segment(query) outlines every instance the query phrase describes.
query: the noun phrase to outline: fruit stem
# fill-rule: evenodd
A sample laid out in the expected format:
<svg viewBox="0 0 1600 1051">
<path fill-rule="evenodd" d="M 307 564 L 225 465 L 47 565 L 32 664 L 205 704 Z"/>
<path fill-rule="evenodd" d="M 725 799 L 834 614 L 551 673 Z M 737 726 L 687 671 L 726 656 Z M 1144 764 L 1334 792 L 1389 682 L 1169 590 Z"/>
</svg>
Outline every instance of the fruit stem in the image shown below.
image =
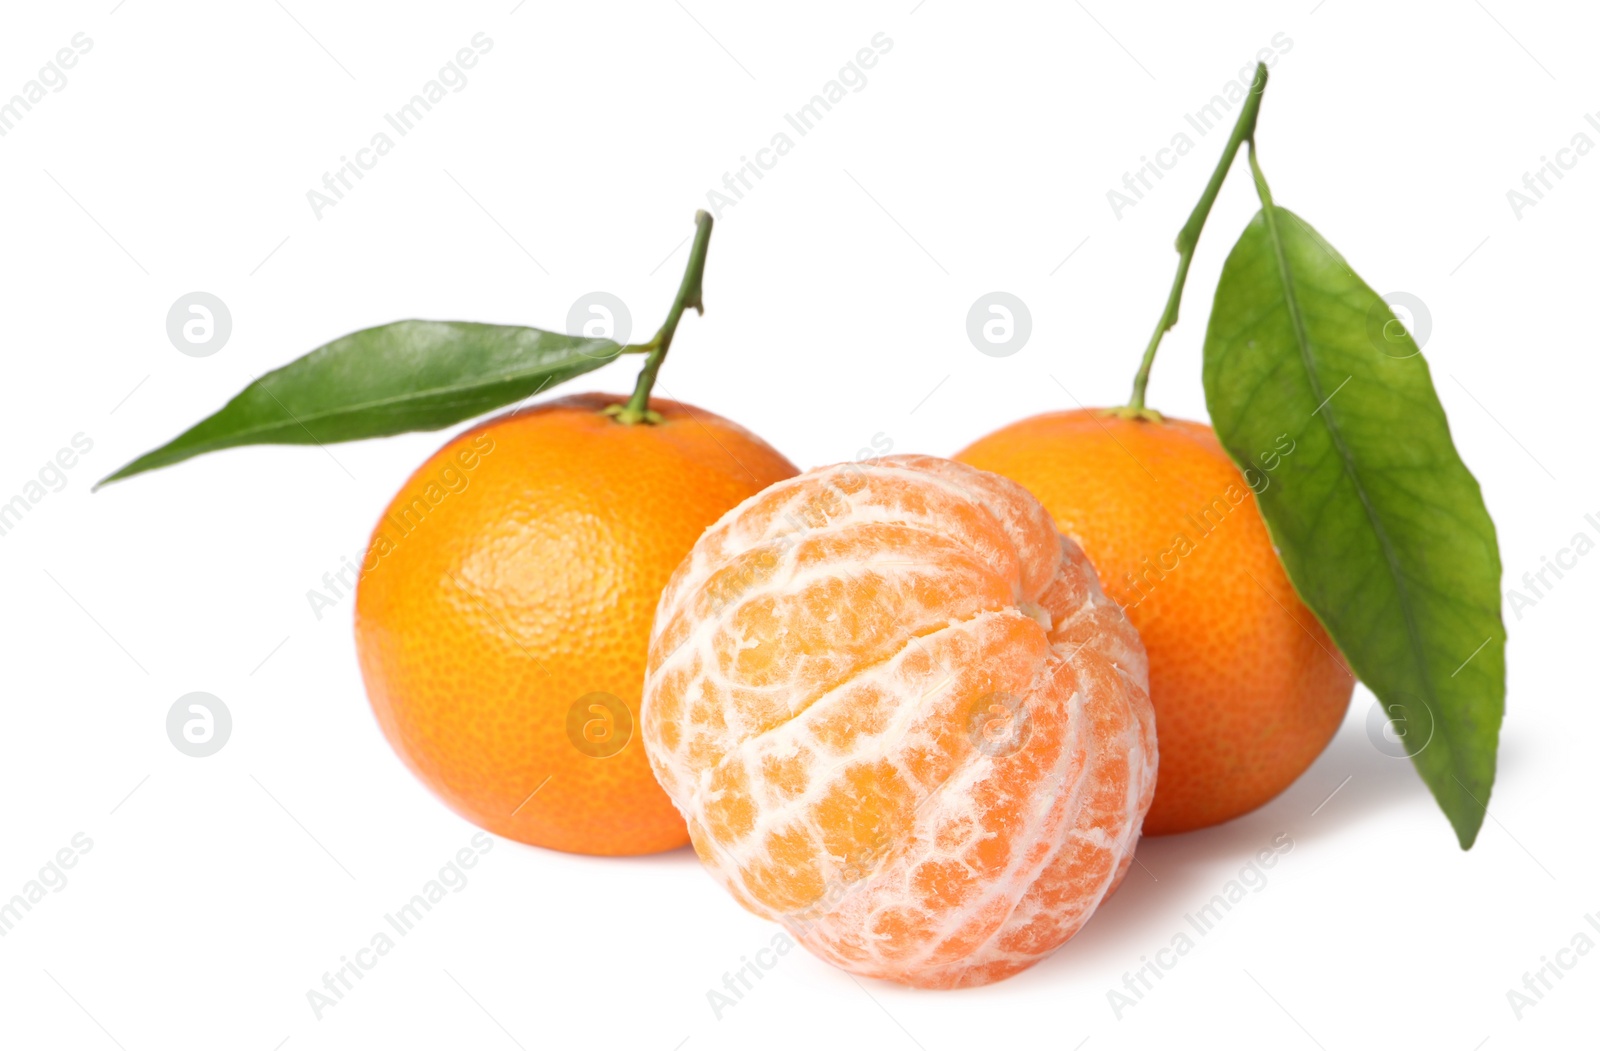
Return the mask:
<svg viewBox="0 0 1600 1051">
<path fill-rule="evenodd" d="M 686 308 L 691 307 L 703 316 L 702 279 L 713 221 L 712 215 L 700 209 L 695 215 L 696 231 L 683 278 L 666 320 L 649 343 L 624 347 L 622 352 L 644 352 L 648 355 L 639 375 L 631 397 L 625 406 L 612 406 L 606 411 L 623 424 L 652 423 L 659 422 L 660 416 L 649 408 L 649 398 L 662 363 L 669 349 L 679 322 Z"/>
<path fill-rule="evenodd" d="M 1130 415 L 1145 414 L 1145 394 L 1151 368 L 1162 338 L 1178 321 L 1180 303 L 1185 282 L 1200 235 L 1216 197 L 1242 143 L 1248 141 L 1251 147 L 1250 155 L 1253 163 L 1256 121 L 1268 75 L 1266 65 L 1258 63 L 1254 80 L 1219 161 L 1202 195 L 1177 237 L 1175 246 L 1180 256 L 1178 268 L 1161 317 L 1150 339 L 1134 381 L 1131 398 L 1124 410 Z M 1264 187 L 1257 170 L 1257 189 Z"/>
</svg>

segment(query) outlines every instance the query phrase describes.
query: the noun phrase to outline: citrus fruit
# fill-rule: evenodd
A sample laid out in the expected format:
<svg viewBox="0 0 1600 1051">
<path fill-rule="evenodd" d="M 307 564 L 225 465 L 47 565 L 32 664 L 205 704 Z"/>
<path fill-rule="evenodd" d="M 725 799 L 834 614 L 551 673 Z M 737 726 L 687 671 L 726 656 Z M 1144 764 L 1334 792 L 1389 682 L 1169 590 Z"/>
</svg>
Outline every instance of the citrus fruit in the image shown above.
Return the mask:
<svg viewBox="0 0 1600 1051">
<path fill-rule="evenodd" d="M 1060 535 L 1039 503 L 1015 483 L 949 460 L 895 455 L 872 463 L 823 467 L 775 485 L 730 511 L 698 541 L 663 593 L 653 632 L 643 705 L 643 739 L 657 777 L 684 815 L 703 863 L 746 909 L 779 922 L 809 950 L 848 971 L 928 988 L 976 985 L 1006 977 L 1038 961 L 1075 933 L 1126 872 L 1153 789 L 1157 754 L 1140 640 L 1076 545 Z"/>
<path fill-rule="evenodd" d="M 1355 682 L 1321 624 L 1300 602 L 1276 555 L 1252 493 L 1274 483 L 1272 469 L 1294 453 L 1290 438 L 1261 453 L 1246 479 L 1205 424 L 1169 418 L 1119 416 L 1099 409 L 1037 415 L 1000 429 L 956 455 L 963 462 L 1004 475 L 1026 486 L 1049 510 L 1059 528 L 1083 546 L 1108 593 L 1122 605 L 1144 641 L 1162 754 L 1160 777 L 1144 829 L 1147 834 L 1175 833 L 1214 825 L 1250 811 L 1277 796 L 1307 768 L 1332 738 L 1348 706 Z"/>
<path fill-rule="evenodd" d="M 411 475 L 378 524 L 362 569 L 354 614 L 358 654 L 369 697 L 383 731 L 408 767 L 453 809 L 484 829 L 531 844 L 585 854 L 640 854 L 678 847 L 687 840 L 684 822 L 655 782 L 637 737 L 638 704 L 653 611 L 665 582 L 704 529 L 739 501 L 797 470 L 781 454 L 737 425 L 691 406 L 653 399 L 659 423 L 624 425 L 602 411 L 628 399 L 589 393 L 496 418 L 451 440 Z"/>
</svg>

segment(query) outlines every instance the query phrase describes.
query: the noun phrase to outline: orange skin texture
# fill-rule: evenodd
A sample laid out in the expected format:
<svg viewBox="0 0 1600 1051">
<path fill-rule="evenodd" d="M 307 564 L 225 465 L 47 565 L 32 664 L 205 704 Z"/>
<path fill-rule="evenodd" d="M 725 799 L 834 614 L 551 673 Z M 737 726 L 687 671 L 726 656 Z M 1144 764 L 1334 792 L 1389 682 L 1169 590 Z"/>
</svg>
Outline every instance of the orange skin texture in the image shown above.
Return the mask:
<svg viewBox="0 0 1600 1051">
<path fill-rule="evenodd" d="M 457 813 L 493 833 L 534 845 L 589 855 L 635 855 L 674 849 L 689 842 L 685 823 L 652 776 L 638 732 L 640 695 L 654 610 L 664 585 L 705 528 L 743 499 L 798 471 L 786 458 L 748 431 L 711 413 L 672 401 L 651 400 L 661 422 L 626 426 L 600 412 L 627 397 L 585 393 L 503 416 L 462 433 L 425 462 L 402 487 L 374 532 L 356 595 L 355 632 L 361 669 L 378 723 L 405 764 Z M 631 738 L 614 754 L 601 758 L 582 753 L 567 733 L 569 710 L 595 691 L 616 696 L 632 718 Z"/>
<path fill-rule="evenodd" d="M 1107 415 L 1100 409 L 1043 414 L 1017 422 L 973 443 L 955 459 L 1012 478 L 1037 495 L 1062 531 L 1079 543 L 1094 563 L 1106 592 L 1121 603 L 1145 642 L 1161 757 L 1156 793 L 1142 830 L 1148 835 L 1177 833 L 1215 825 L 1251 811 L 1277 796 L 1311 764 L 1333 737 L 1348 707 L 1355 680 L 1317 618 L 1301 603 L 1278 559 L 1247 480 L 1205 424 L 1178 419 L 1140 420 Z M 1275 483 L 1264 454 L 1248 476 L 1257 490 Z"/>
</svg>

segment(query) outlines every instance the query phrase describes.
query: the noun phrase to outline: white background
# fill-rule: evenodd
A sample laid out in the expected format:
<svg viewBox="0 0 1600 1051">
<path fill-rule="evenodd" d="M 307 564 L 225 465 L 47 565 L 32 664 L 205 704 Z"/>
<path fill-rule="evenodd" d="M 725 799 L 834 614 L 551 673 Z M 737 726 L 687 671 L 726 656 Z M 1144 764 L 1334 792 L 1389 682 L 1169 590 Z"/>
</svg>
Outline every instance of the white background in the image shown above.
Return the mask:
<svg viewBox="0 0 1600 1051">
<path fill-rule="evenodd" d="M 776 932 L 726 899 L 687 850 L 634 861 L 571 857 L 498 840 L 471 877 L 319 1022 L 305 997 L 474 834 L 403 770 L 364 701 L 344 601 L 317 620 L 305 594 L 361 548 L 382 506 L 442 436 L 222 453 L 90 494 L 91 482 L 213 410 L 256 375 L 346 331 L 413 315 L 561 326 L 578 295 L 603 288 L 629 303 L 638 335 L 655 327 L 677 283 L 694 209 L 879 31 L 894 42 L 875 70 L 718 222 L 705 284 L 706 316 L 686 319 L 659 389 L 747 424 L 803 466 L 851 458 L 880 431 L 897 450 L 949 454 L 998 425 L 1037 411 L 1121 401 L 1171 278 L 1173 240 L 1221 148 L 1182 121 L 1283 32 L 1260 122 L 1261 156 L 1277 198 L 1316 225 L 1377 290 L 1420 296 L 1433 318 L 1426 350 L 1461 453 L 1483 483 L 1511 585 L 1599 518 L 1592 405 L 1600 373 L 1592 329 L 1600 157 L 1584 157 L 1538 205 L 1516 216 L 1505 194 L 1581 130 L 1600 97 L 1595 18 L 1578 5 L 1348 0 L 1286 4 L 737 4 L 733 2 L 356 4 L 105 0 L 13 8 L 0 35 L 0 96 L 9 96 L 81 30 L 94 47 L 0 143 L 0 298 L 5 314 L 0 499 L 10 499 L 79 431 L 94 448 L 0 545 L 5 646 L 0 897 L 10 897 L 80 831 L 94 847 L 0 943 L 0 1040 L 14 1047 L 293 1049 L 327 1047 L 905 1048 L 1194 1046 L 1508 1048 L 1593 1044 L 1600 952 L 1588 955 L 1518 1021 L 1506 997 L 1600 912 L 1594 664 L 1599 554 L 1509 623 L 1509 690 L 1499 778 L 1480 842 L 1465 855 L 1408 762 L 1380 755 L 1362 729 L 1372 697 L 1359 689 L 1343 732 L 1298 783 L 1268 807 L 1217 830 L 1143 843 L 1126 887 L 1056 956 L 1016 978 L 975 992 L 920 993 L 851 977 L 794 951 L 719 1021 L 706 995 Z M 1219 264 L 1256 206 L 1242 159 L 1201 240 L 1182 322 L 1157 361 L 1150 402 L 1171 414 L 1204 418 L 1198 350 Z M 476 69 L 339 204 L 316 218 L 305 196 L 478 31 L 494 42 Z M 1251 896 L 1118 1020 L 1106 997 L 1279 832 L 1295 845 Z M 164 718 L 176 697 L 198 689 L 223 698 L 235 724 L 221 753 L 193 760 L 168 743 Z M 980 355 L 964 333 L 968 306 L 999 288 L 1031 305 L 1033 336 L 1014 357 Z M 228 303 L 234 333 L 214 357 L 181 356 L 165 334 L 167 308 L 197 288 Z M 1119 220 L 1105 192 L 1182 130 L 1197 148 Z M 627 390 L 638 360 L 626 359 L 568 389 Z"/>
</svg>

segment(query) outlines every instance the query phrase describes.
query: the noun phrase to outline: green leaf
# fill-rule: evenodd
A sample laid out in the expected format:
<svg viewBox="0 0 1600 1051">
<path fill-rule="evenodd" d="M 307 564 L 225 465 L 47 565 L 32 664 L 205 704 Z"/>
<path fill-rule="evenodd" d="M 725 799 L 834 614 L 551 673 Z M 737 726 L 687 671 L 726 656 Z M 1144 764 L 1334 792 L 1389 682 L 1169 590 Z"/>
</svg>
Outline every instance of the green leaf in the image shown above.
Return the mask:
<svg viewBox="0 0 1600 1051">
<path fill-rule="evenodd" d="M 136 459 L 101 481 L 101 485 L 219 449 L 252 444 L 324 444 L 441 428 L 529 396 L 612 361 L 623 349 L 610 340 L 575 337 L 526 327 L 457 322 L 406 320 L 350 333 L 256 379 L 223 408 L 164 445 Z"/>
<path fill-rule="evenodd" d="M 1380 699 L 1424 780 L 1451 822 L 1463 849 L 1471 846 L 1482 823 L 1492 783 L 1504 698 L 1504 646 L 1498 542 L 1478 485 L 1459 457 L 1423 356 L 1385 303 L 1318 234 L 1289 210 L 1270 205 L 1257 214 L 1226 260 L 1217 291 L 1204 347 L 1204 383 L 1210 414 L 1219 437 L 1238 464 L 1259 471 L 1282 435 L 1296 443 L 1272 471 L 1257 500 L 1289 576 L 1361 678 Z"/>
</svg>

